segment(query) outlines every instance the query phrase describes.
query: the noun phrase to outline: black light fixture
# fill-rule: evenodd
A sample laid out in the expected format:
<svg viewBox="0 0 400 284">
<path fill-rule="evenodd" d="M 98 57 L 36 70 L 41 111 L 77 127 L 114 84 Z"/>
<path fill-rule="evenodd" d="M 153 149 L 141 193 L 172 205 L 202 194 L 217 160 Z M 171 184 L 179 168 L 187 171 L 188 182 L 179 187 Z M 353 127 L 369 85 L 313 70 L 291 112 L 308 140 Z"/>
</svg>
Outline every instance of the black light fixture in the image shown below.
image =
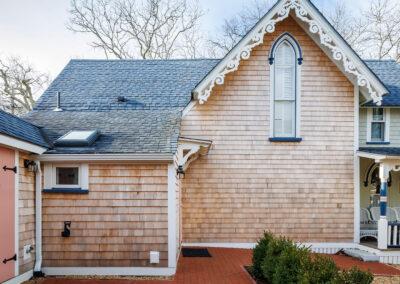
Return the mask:
<svg viewBox="0 0 400 284">
<path fill-rule="evenodd" d="M 36 171 L 37 164 L 33 161 L 30 161 L 26 159 L 24 159 L 24 168 L 27 168 L 29 172 L 33 172 Z"/>
<path fill-rule="evenodd" d="M 177 174 L 179 179 L 184 179 L 185 177 L 185 170 L 184 172 L 183 167 L 181 164 L 179 167 L 178 165 Z"/>
</svg>

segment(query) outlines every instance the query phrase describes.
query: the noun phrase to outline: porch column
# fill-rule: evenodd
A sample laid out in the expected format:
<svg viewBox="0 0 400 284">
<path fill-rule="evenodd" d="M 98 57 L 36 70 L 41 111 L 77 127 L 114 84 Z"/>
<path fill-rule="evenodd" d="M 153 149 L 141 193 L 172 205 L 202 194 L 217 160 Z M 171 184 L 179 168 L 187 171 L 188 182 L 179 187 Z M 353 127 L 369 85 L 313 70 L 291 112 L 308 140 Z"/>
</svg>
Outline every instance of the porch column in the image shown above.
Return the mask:
<svg viewBox="0 0 400 284">
<path fill-rule="evenodd" d="M 380 199 L 380 219 L 378 222 L 378 248 L 381 249 L 387 249 L 388 233 L 388 223 L 386 215 L 387 215 L 387 182 L 389 175 L 389 169 L 385 163 L 381 163 L 380 168 L 380 178 L 381 182 Z"/>
</svg>

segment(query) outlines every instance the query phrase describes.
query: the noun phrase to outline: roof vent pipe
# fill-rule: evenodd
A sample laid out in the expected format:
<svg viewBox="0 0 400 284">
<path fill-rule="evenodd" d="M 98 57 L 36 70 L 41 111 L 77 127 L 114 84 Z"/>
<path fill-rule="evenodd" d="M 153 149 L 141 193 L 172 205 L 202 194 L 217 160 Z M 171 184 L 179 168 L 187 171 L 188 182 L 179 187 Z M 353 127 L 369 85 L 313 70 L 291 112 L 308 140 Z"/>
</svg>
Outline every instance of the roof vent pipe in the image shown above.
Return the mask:
<svg viewBox="0 0 400 284">
<path fill-rule="evenodd" d="M 62 110 L 60 106 L 60 102 L 61 94 L 60 92 L 57 92 L 57 104 L 55 109 L 53 110 L 57 112 L 63 111 Z"/>
</svg>

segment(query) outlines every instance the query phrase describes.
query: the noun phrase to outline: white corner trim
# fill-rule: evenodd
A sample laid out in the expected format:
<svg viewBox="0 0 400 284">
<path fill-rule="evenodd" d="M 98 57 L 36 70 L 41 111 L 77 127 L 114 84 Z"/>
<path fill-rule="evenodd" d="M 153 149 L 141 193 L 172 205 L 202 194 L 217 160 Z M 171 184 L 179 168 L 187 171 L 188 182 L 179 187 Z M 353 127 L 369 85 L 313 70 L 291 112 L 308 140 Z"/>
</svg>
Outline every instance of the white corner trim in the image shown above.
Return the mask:
<svg viewBox="0 0 400 284">
<path fill-rule="evenodd" d="M 168 164 L 168 268 L 177 268 L 176 251 L 176 187 L 176 169 L 174 163 L 170 163 L 172 164 Z"/>
<path fill-rule="evenodd" d="M 24 282 L 28 280 L 33 277 L 33 270 L 30 270 L 18 276 L 8 280 L 2 283 L 3 284 L 19 284 Z"/>
<path fill-rule="evenodd" d="M 173 276 L 176 272 L 176 268 L 158 267 L 43 267 L 42 270 L 46 275 L 55 276 L 85 275 L 116 276 Z"/>
<path fill-rule="evenodd" d="M 44 154 L 42 155 L 35 155 L 34 158 L 39 161 L 50 162 L 82 161 L 101 162 L 117 162 L 126 161 L 133 162 L 131 161 L 144 162 L 169 162 L 173 161 L 173 154 Z"/>
<path fill-rule="evenodd" d="M 182 112 L 182 118 L 186 116 L 192 109 L 195 106 L 197 102 L 196 100 L 191 100 L 187 106 L 186 106 Z"/>
<path fill-rule="evenodd" d="M 19 177 L 20 173 L 19 162 L 19 151 L 15 149 L 14 153 L 15 165 L 17 172 L 14 176 L 15 176 L 15 182 L 14 180 L 15 186 L 14 188 L 15 192 L 15 207 L 14 205 L 15 211 L 15 219 L 14 217 L 15 223 L 15 236 L 14 238 L 15 252 L 17 256 L 17 260 L 14 263 L 15 267 L 14 268 L 15 276 L 19 275 L 19 222 Z"/>
<path fill-rule="evenodd" d="M 35 260 L 34 271 L 41 271 L 42 257 L 42 194 L 41 196 L 42 190 L 42 173 L 41 168 L 40 161 L 35 160 L 37 167 L 35 182 L 36 182 L 35 187 L 35 240 L 36 244 L 35 251 L 35 255 L 36 259 Z"/>
<path fill-rule="evenodd" d="M 360 158 L 356 155 L 359 147 L 359 97 L 360 93 L 359 88 L 356 84 L 354 87 L 354 150 L 353 154 L 354 158 L 354 172 L 353 176 L 354 188 L 353 200 L 354 204 L 354 242 L 359 244 L 360 240 Z"/>
<path fill-rule="evenodd" d="M 15 148 L 29 152 L 30 152 L 37 154 L 41 154 L 43 153 L 48 149 L 29 142 L 24 141 L 2 134 L 0 134 L 0 144 L 10 147 Z"/>
<path fill-rule="evenodd" d="M 242 59 L 245 60 L 249 58 L 253 48 L 263 43 L 264 35 L 275 31 L 275 25 L 288 17 L 291 11 L 294 10 L 296 17 L 309 25 L 309 31 L 314 34 L 318 34 L 320 38 L 320 44 L 328 48 L 332 52 L 334 60 L 339 61 L 343 64 L 345 72 L 354 75 L 357 79 L 357 84 L 367 89 L 371 98 L 375 103 L 380 104 L 383 95 L 388 93 L 387 89 L 357 55 L 332 28 L 315 8 L 308 0 L 282 0 L 277 3 L 251 31 L 228 53 L 226 57 L 217 64 L 214 68 L 197 86 L 193 91 L 197 100 L 202 104 L 207 101 L 215 85 L 222 85 L 226 75 L 237 70 Z"/>
</svg>

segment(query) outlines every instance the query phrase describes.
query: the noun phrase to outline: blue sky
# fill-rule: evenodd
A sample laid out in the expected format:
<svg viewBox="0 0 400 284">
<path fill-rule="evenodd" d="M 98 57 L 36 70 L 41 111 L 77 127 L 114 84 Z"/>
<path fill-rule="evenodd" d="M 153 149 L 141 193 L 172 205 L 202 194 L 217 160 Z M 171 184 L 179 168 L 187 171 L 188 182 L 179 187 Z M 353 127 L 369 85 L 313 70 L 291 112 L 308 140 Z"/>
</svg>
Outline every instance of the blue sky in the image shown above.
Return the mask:
<svg viewBox="0 0 400 284">
<path fill-rule="evenodd" d="M 28 60 L 32 63 L 40 70 L 50 72 L 54 78 L 68 62 L 72 58 L 102 58 L 103 55 L 98 51 L 94 51 L 88 44 L 90 37 L 86 35 L 79 34 L 75 34 L 65 28 L 68 17 L 69 0 L 0 0 L 0 55 L 18 55 Z M 218 28 L 222 24 L 224 19 L 232 16 L 239 12 L 250 0 L 199 0 L 202 7 L 208 11 L 207 15 L 202 19 L 202 26 L 205 31 L 212 31 Z M 314 0 L 313 2 L 321 9 L 326 11 L 332 8 L 338 0 Z M 353 0 L 348 2 L 349 8 L 356 8 L 366 2 L 365 0 Z"/>
</svg>

